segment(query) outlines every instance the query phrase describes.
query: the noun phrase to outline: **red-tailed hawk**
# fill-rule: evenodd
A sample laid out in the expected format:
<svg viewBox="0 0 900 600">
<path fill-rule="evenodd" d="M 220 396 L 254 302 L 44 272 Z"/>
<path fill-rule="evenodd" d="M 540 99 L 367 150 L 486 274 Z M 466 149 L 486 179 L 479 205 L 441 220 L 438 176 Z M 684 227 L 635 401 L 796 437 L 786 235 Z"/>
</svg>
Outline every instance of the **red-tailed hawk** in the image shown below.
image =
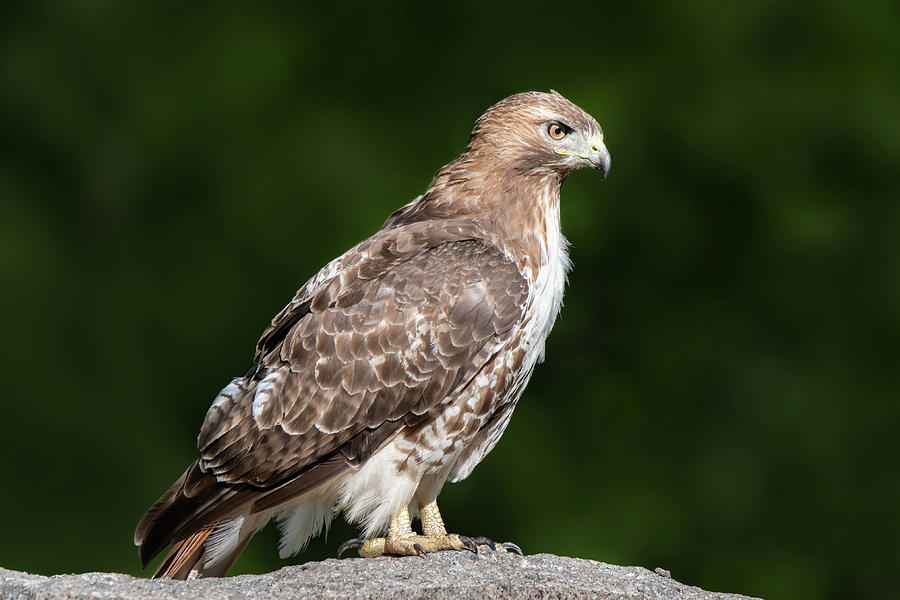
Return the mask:
<svg viewBox="0 0 900 600">
<path fill-rule="evenodd" d="M 440 170 L 427 192 L 391 215 L 379 231 L 330 263 L 301 287 L 292 301 L 275 317 L 258 342 L 253 368 L 221 390 L 208 412 L 198 438 L 200 457 L 143 516 L 134 535 L 144 565 L 169 544 L 173 547 L 155 575 L 176 578 L 224 575 L 256 531 L 274 517 L 280 521 L 282 558 L 296 553 L 338 513 L 364 528 L 364 539 L 349 542 L 363 556 L 418 554 L 435 550 L 476 548 L 471 539 L 447 533 L 435 501 L 445 482 L 465 479 L 501 437 L 536 364 L 542 360 L 545 340 L 559 311 L 570 263 L 560 225 L 560 187 L 568 174 L 586 165 L 607 173 L 611 162 L 600 127 L 592 117 L 557 93 L 528 92 L 503 99 L 479 118 L 463 154 Z M 419 513 L 424 535 L 412 532 L 409 515 Z"/>
</svg>

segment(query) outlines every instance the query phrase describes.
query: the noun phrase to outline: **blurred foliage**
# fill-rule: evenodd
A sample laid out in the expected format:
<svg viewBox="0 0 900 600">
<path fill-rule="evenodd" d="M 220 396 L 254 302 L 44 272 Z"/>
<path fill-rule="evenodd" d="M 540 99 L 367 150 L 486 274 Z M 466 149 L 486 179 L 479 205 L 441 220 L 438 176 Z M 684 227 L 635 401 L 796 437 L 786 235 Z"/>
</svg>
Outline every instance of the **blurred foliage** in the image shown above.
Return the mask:
<svg viewBox="0 0 900 600">
<path fill-rule="evenodd" d="M 791 599 L 888 597 L 900 562 L 900 383 L 897 346 L 900 327 L 900 11 L 896 2 L 742 2 L 573 3 L 316 4 L 61 1 L 0 4 L 0 258 L 3 418 L 0 566 L 45 574 L 99 569 L 141 573 L 130 536 L 140 515 L 195 457 L 194 438 L 214 393 L 249 365 L 255 341 L 269 319 L 317 268 L 377 228 L 388 213 L 425 189 L 436 170 L 459 153 L 475 118 L 491 103 L 519 90 L 556 88 L 593 114 L 605 128 L 614 166 L 605 184 L 594 173 L 577 173 L 563 187 L 563 221 L 575 264 L 563 313 L 548 344 L 548 361 L 539 367 L 501 444 L 464 484 L 445 487 L 442 507 L 452 530 L 515 540 L 526 549 L 669 569 L 680 580 L 712 589 Z M 271 527 L 249 547 L 233 572 L 278 569 Z M 326 557 L 354 531 L 342 523 L 294 561 Z"/>
</svg>

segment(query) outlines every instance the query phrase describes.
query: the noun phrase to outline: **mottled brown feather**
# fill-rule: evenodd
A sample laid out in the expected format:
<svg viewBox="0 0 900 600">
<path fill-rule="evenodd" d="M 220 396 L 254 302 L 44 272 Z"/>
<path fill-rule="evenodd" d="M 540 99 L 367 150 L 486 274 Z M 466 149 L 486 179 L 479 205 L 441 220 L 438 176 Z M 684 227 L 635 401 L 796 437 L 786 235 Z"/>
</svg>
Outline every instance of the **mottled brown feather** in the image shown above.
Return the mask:
<svg viewBox="0 0 900 600">
<path fill-rule="evenodd" d="M 368 288 L 360 302 L 347 307 L 330 306 L 319 312 L 311 308 L 263 359 L 264 373 L 282 369 L 290 372 L 262 420 L 267 427 L 261 429 L 252 418 L 249 393 L 227 406 L 210 410 L 199 439 L 202 452 L 201 469 L 215 473 L 219 483 L 250 483 L 263 487 L 275 485 L 349 442 L 356 434 L 412 412 L 420 414 L 435 406 L 482 364 L 475 361 L 485 344 L 503 344 L 520 315 L 527 287 L 516 266 L 501 251 L 477 240 L 446 243 L 430 248 L 400 264 L 379 279 L 358 280 L 349 283 Z M 343 337 L 358 337 L 357 354 L 337 350 Z M 276 461 L 271 453 L 245 451 L 262 445 L 278 450 Z M 415 330 L 421 319 L 430 325 L 422 333 Z M 419 348 L 409 357 L 410 343 Z"/>
</svg>

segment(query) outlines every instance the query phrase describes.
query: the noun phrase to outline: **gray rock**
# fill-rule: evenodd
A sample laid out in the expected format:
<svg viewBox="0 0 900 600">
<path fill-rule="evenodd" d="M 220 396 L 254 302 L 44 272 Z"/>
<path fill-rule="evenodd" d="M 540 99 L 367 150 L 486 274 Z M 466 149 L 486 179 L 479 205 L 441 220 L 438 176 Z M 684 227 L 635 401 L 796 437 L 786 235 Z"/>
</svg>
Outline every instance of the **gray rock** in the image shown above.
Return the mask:
<svg viewBox="0 0 900 600">
<path fill-rule="evenodd" d="M 438 600 L 487 598 L 498 599 L 699 599 L 735 600 L 748 597 L 706 591 L 639 567 L 621 567 L 593 561 L 542 554 L 522 557 L 511 553 L 483 549 L 477 556 L 466 552 L 440 552 L 421 557 L 331 560 L 286 567 L 272 573 L 185 581 L 138 579 L 123 574 L 93 573 L 47 577 L 0 569 L 0 598 L 18 600 L 72 600 L 86 598 L 94 600 L 175 600 L 226 599 L 243 600 L 276 598 L 280 600 L 319 599 L 371 600 L 393 598 Z"/>
</svg>

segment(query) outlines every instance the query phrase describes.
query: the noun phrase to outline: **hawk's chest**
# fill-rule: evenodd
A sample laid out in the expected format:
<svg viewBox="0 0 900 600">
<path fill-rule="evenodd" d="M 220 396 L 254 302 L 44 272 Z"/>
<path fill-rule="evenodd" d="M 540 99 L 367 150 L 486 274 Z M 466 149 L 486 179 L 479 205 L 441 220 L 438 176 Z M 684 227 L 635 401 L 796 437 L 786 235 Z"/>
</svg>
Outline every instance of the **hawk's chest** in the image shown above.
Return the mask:
<svg viewBox="0 0 900 600">
<path fill-rule="evenodd" d="M 545 234 L 539 236 L 540 260 L 536 270 L 531 272 L 531 292 L 529 296 L 529 306 L 526 319 L 523 323 L 523 341 L 526 346 L 526 356 L 525 365 L 528 370 L 537 362 L 542 362 L 544 358 L 544 345 L 561 307 L 564 289 L 571 264 L 567 251 L 568 243 L 562 233 L 560 228 L 558 203 L 554 203 L 544 211 L 546 227 Z"/>
</svg>

